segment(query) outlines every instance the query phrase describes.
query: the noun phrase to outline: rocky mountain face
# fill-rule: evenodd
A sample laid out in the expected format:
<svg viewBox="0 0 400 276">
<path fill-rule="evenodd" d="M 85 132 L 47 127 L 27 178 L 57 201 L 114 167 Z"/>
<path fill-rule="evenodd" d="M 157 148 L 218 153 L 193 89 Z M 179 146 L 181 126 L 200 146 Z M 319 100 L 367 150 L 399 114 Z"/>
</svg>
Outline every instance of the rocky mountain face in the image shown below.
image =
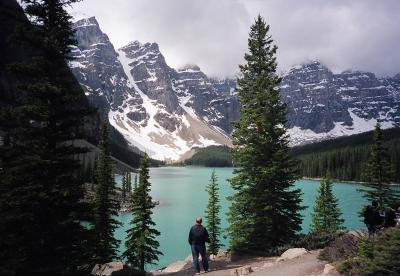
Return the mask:
<svg viewBox="0 0 400 276">
<path fill-rule="evenodd" d="M 282 98 L 288 105 L 288 123 L 292 144 L 297 144 L 334 137 L 359 133 L 373 129 L 378 118 L 384 128 L 400 126 L 400 103 L 399 99 L 400 89 L 398 77 L 378 79 L 373 73 L 357 71 L 345 71 L 339 74 L 335 74 L 319 62 L 315 61 L 295 67 L 284 75 L 280 88 Z"/>
<path fill-rule="evenodd" d="M 238 116 L 235 97 L 230 91 L 232 83 L 220 81 L 212 81 L 197 67 L 184 68 L 178 71 L 168 66 L 156 43 L 141 43 L 137 41 L 132 42 L 116 51 L 106 35 L 101 30 L 95 18 L 79 20 L 74 25 L 78 45 L 72 49 L 72 53 L 75 58 L 70 64 L 71 69 L 82 86 L 92 105 L 98 107 L 103 114 L 107 114 L 110 122 L 125 138 L 132 145 L 147 153 L 155 159 L 170 160 L 177 160 L 194 146 L 201 147 L 214 144 L 223 144 L 230 145 L 231 141 L 227 133 L 232 129 L 227 118 L 234 118 Z"/>
<path fill-rule="evenodd" d="M 84 90 L 91 104 L 104 112 L 110 109 L 116 109 L 122 105 L 124 98 L 131 93 L 128 80 L 121 65 L 118 61 L 118 55 L 110 41 L 107 35 L 100 30 L 97 20 L 93 17 L 80 20 L 73 25 L 76 32 L 76 38 L 78 42 L 78 46 L 73 46 L 71 54 L 74 59 L 69 64 L 72 71 Z"/>
<path fill-rule="evenodd" d="M 198 66 L 191 64 L 178 69 L 169 67 L 157 44 L 134 41 L 116 51 L 108 38 L 101 30 L 95 18 L 79 20 L 74 24 L 78 46 L 72 49 L 75 60 L 70 63 L 70 67 L 83 88 L 91 103 L 108 116 L 110 122 L 125 138 L 131 145 L 147 152 L 152 158 L 177 160 L 194 146 L 201 147 L 214 144 L 230 144 L 231 122 L 239 118 L 239 102 L 235 91 L 236 81 L 231 79 L 220 80 L 210 78 L 202 72 Z M 335 74 L 319 62 L 315 61 L 294 67 L 282 76 L 282 82 L 280 86 L 282 99 L 288 104 L 288 125 L 292 145 L 371 130 L 376 123 L 376 119 L 380 119 L 384 128 L 400 125 L 400 74 L 390 78 L 377 78 L 373 73 L 356 71 L 346 71 L 339 74 Z"/>
</svg>

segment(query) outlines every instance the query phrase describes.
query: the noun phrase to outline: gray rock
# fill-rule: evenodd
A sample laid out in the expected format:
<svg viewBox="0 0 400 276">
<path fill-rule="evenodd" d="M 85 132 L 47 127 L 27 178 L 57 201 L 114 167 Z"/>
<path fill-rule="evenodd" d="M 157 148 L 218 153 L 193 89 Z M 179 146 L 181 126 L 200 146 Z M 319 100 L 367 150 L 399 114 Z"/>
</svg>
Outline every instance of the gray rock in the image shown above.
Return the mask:
<svg viewBox="0 0 400 276">
<path fill-rule="evenodd" d="M 326 264 L 324 267 L 324 269 L 322 275 L 328 275 L 332 273 L 337 272 L 335 267 L 334 266 L 330 264 Z"/>
<path fill-rule="evenodd" d="M 171 273 L 180 271 L 189 266 L 191 262 L 189 261 L 183 260 L 185 261 L 178 261 L 169 265 L 160 272 L 167 273 Z"/>
<path fill-rule="evenodd" d="M 158 112 L 154 117 L 155 120 L 163 127 L 170 132 L 174 132 L 177 129 L 179 122 L 176 118 L 167 113 L 162 112 Z"/>
<path fill-rule="evenodd" d="M 292 248 L 287 250 L 275 261 L 277 262 L 289 260 L 300 257 L 301 256 L 308 253 L 308 251 L 304 248 Z"/>
<path fill-rule="evenodd" d="M 230 270 L 230 275 L 233 276 L 245 276 L 250 274 L 253 270 L 251 266 L 247 265 L 242 267 L 241 267 Z"/>
<path fill-rule="evenodd" d="M 102 264 L 96 264 L 91 273 L 91 275 L 100 276 L 111 276 L 113 272 L 119 271 L 123 270 L 123 263 L 121 262 L 108 262 L 110 263 Z"/>
<path fill-rule="evenodd" d="M 219 258 L 225 258 L 229 257 L 229 253 L 228 252 L 223 250 L 219 250 L 216 257 Z"/>
</svg>

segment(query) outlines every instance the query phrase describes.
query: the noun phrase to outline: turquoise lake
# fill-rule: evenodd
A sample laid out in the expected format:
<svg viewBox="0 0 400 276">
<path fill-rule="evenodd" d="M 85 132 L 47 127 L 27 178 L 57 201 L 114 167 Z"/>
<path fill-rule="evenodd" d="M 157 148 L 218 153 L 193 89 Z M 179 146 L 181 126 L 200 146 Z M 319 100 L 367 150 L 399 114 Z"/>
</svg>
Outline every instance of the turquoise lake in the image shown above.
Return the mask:
<svg viewBox="0 0 400 276">
<path fill-rule="evenodd" d="M 148 269 L 162 268 L 175 261 L 184 259 L 191 253 L 187 240 L 189 229 L 193 224 L 196 216 L 204 216 L 204 212 L 208 198 L 205 189 L 213 169 L 201 167 L 162 167 L 150 169 L 150 181 L 152 185 L 151 194 L 154 200 L 158 200 L 160 204 L 155 208 L 153 218 L 161 235 L 158 239 L 160 243 L 160 250 L 164 254 L 157 265 L 148 267 Z M 334 183 L 333 192 L 338 199 L 345 223 L 345 227 L 350 230 L 365 227 L 357 213 L 366 202 L 357 190 L 361 185 L 348 183 Z M 319 182 L 308 180 L 299 180 L 294 184 L 303 191 L 303 205 L 309 206 L 302 212 L 303 216 L 302 232 L 308 232 L 311 216 Z M 227 227 L 226 215 L 229 205 L 226 196 L 231 195 L 233 191 L 227 181 L 232 175 L 233 168 L 217 168 L 216 172 L 218 179 L 221 208 L 222 227 Z M 124 225 L 116 231 L 117 238 L 121 240 L 121 250 L 124 249 L 125 232 L 129 227 L 130 213 L 119 215 L 119 219 Z M 120 185 L 121 177 L 116 175 L 116 182 Z M 223 243 L 227 245 L 227 241 L 223 238 Z"/>
</svg>

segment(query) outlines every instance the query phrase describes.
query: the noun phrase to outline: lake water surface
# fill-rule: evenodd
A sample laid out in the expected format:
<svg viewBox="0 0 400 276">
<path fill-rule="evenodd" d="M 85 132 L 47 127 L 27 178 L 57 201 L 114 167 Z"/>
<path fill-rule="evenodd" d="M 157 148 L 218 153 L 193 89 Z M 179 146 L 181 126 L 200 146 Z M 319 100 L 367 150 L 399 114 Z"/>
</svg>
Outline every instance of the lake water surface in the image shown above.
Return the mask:
<svg viewBox="0 0 400 276">
<path fill-rule="evenodd" d="M 154 210 L 153 218 L 157 229 L 162 233 L 159 238 L 160 248 L 164 255 L 160 257 L 159 263 L 155 266 L 148 267 L 148 269 L 160 268 L 176 261 L 184 259 L 191 253 L 187 240 L 189 229 L 193 224 L 196 216 L 204 216 L 204 211 L 209 197 L 205 189 L 213 168 L 195 167 L 162 167 L 150 169 L 150 181 L 152 185 L 151 193 L 152 197 L 161 203 Z M 357 191 L 359 184 L 343 183 L 334 183 L 333 192 L 338 199 L 345 223 L 345 227 L 350 230 L 365 227 L 357 213 L 366 202 Z M 307 233 L 311 219 L 310 213 L 314 204 L 319 181 L 299 180 L 294 184 L 303 191 L 303 205 L 308 206 L 302 213 L 303 217 L 302 232 Z M 217 168 L 216 172 L 218 179 L 221 209 L 222 227 L 227 228 L 226 214 L 229 206 L 226 196 L 231 195 L 233 191 L 227 181 L 232 175 L 233 168 Z M 123 226 L 116 231 L 116 237 L 122 241 L 120 250 L 124 250 L 125 231 L 129 228 L 129 222 L 132 216 L 128 213 L 118 216 Z M 120 182 L 121 178 L 117 176 L 116 181 Z M 227 241 L 223 238 L 223 242 L 227 245 Z"/>
</svg>

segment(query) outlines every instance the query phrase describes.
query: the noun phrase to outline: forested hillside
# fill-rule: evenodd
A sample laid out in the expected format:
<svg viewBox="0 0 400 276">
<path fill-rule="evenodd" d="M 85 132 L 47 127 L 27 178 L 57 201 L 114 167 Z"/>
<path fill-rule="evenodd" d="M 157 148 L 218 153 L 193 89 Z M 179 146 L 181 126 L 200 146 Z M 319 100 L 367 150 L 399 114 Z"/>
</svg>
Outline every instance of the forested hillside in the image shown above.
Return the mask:
<svg viewBox="0 0 400 276">
<path fill-rule="evenodd" d="M 112 156 L 128 164 L 133 167 L 139 167 L 140 158 L 145 154 L 136 149 L 136 151 L 130 146 L 128 144 L 124 137 L 112 126 L 110 124 L 109 128 L 110 150 Z M 149 163 L 151 167 L 157 167 L 164 164 L 164 162 L 159 160 L 149 158 Z"/>
<path fill-rule="evenodd" d="M 196 149 L 196 152 L 191 158 L 184 161 L 184 165 L 206 166 L 207 167 L 232 167 L 232 159 L 229 147 L 225 146 L 208 146 L 210 147 Z"/>
<path fill-rule="evenodd" d="M 344 137 L 303 146 L 296 147 L 292 148 L 292 156 L 299 160 L 299 166 L 301 175 L 305 177 L 320 177 L 324 176 L 326 172 L 329 172 L 333 178 L 340 180 L 360 181 L 364 180 L 365 165 L 371 151 L 372 137 L 372 132 L 368 132 L 360 134 Z M 400 128 L 394 128 L 383 131 L 384 144 L 388 149 L 389 155 L 395 171 L 395 182 L 400 182 Z"/>
<path fill-rule="evenodd" d="M 355 135 L 337 138 L 307 145 L 294 147 L 291 150 L 291 156 L 299 160 L 300 175 L 304 177 L 317 178 L 323 177 L 328 171 L 332 178 L 340 180 L 359 181 L 364 181 L 364 176 L 365 164 L 368 159 L 372 142 L 372 131 Z M 209 147 L 197 149 L 197 151 L 191 158 L 184 161 L 184 165 L 191 165 L 211 167 L 231 167 L 233 163 L 229 148 L 225 146 L 209 146 Z M 395 174 L 394 182 L 400 182 L 400 128 L 391 128 L 383 131 L 384 144 L 388 149 Z"/>
</svg>

